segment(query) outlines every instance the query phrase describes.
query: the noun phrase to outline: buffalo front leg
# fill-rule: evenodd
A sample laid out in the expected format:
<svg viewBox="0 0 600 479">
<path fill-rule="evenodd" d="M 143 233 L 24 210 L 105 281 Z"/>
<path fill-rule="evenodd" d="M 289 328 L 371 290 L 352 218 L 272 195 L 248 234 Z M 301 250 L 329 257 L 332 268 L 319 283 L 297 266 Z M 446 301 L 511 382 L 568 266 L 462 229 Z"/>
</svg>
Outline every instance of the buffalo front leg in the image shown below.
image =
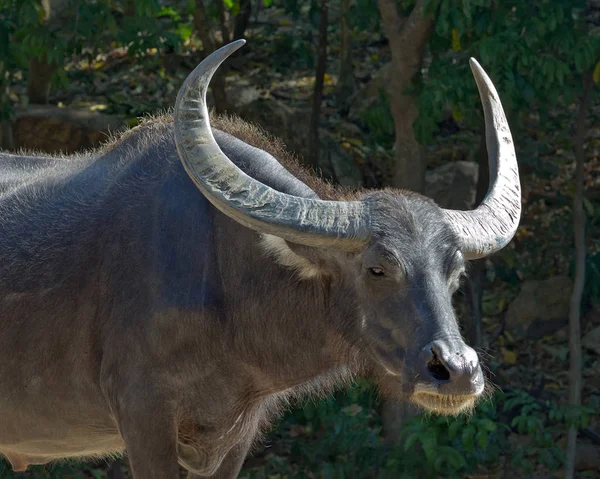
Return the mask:
<svg viewBox="0 0 600 479">
<path fill-rule="evenodd" d="M 227 454 L 223 460 L 216 473 L 210 476 L 201 476 L 191 473 L 188 474 L 187 479 L 207 479 L 207 477 L 211 479 L 236 479 L 241 469 L 250 447 L 253 441 L 254 437 L 252 436 L 241 443 L 233 447 Z"/>
<path fill-rule="evenodd" d="M 153 402 L 147 398 L 139 397 L 134 406 L 121 403 L 122 405 L 116 413 L 119 430 L 125 444 L 133 479 L 180 479 L 177 451 L 177 431 L 175 421 L 169 411 L 168 405 L 161 401 Z"/>
</svg>

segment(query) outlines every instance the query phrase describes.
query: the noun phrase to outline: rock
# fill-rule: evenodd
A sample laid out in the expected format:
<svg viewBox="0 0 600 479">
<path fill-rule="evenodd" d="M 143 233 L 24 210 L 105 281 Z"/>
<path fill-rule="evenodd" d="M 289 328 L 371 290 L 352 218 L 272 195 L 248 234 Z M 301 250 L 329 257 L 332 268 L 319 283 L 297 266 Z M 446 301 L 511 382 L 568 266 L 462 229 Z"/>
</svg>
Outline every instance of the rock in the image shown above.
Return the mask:
<svg viewBox="0 0 600 479">
<path fill-rule="evenodd" d="M 279 100 L 271 98 L 260 98 L 237 109 L 236 113 L 243 119 L 260 126 L 271 134 L 281 139 L 288 149 L 304 159 L 308 158 L 310 111 L 293 108 Z M 321 171 L 329 173 L 343 186 L 352 187 L 359 186 L 362 182 L 362 176 L 359 169 L 354 161 L 344 150 L 336 137 L 323 128 L 319 130 L 320 145 L 320 156 L 319 163 Z"/>
<path fill-rule="evenodd" d="M 567 342 L 568 340 L 568 329 L 566 328 L 562 328 L 560 329 L 554 333 L 554 340 L 559 343 L 562 342 Z"/>
<path fill-rule="evenodd" d="M 389 63 L 384 65 L 381 69 L 374 74 L 364 87 L 361 88 L 354 96 L 350 103 L 354 105 L 350 109 L 348 116 L 349 119 L 353 121 L 360 121 L 361 113 L 377 102 L 383 92 L 387 92 L 386 88 L 390 80 L 391 63 Z"/>
<path fill-rule="evenodd" d="M 585 335 L 582 340 L 582 346 L 587 349 L 592 351 L 600 356 L 600 325 L 586 334 Z"/>
<path fill-rule="evenodd" d="M 600 471 L 600 447 L 587 443 L 578 442 L 576 451 L 575 468 L 578 471 L 588 470 L 593 471 Z"/>
<path fill-rule="evenodd" d="M 513 330 L 528 330 L 528 333 L 536 333 L 530 329 L 536 320 L 542 322 L 549 321 L 554 322 L 558 329 L 563 326 L 569 312 L 570 294 L 573 285 L 569 277 L 557 276 L 545 280 L 537 281 L 533 280 L 524 282 L 521 287 L 521 291 L 517 297 L 510 305 L 507 312 L 506 321 L 507 326 Z"/>
<path fill-rule="evenodd" d="M 508 435 L 507 439 L 512 448 L 523 448 L 525 449 L 531 446 L 532 440 L 531 436 L 524 434 L 520 434 L 512 432 Z"/>
<path fill-rule="evenodd" d="M 260 126 L 271 134 L 283 140 L 288 149 L 301 155 L 306 155 L 306 150 L 308 146 L 310 112 L 290 107 L 283 102 L 272 98 L 260 98 L 255 101 L 251 102 L 236 109 L 236 113 L 245 120 Z"/>
<path fill-rule="evenodd" d="M 53 105 L 31 105 L 25 110 L 18 111 L 13 126 L 13 131 L 15 147 L 52 153 L 72 153 L 80 150 L 93 148 L 107 140 L 109 132 L 116 132 L 125 126 L 125 122 L 115 117 L 92 111 L 58 107 Z"/>
<path fill-rule="evenodd" d="M 425 194 L 436 201 L 440 206 L 444 208 L 464 210 L 472 208 L 475 202 L 475 197 L 478 178 L 478 164 L 465 161 L 455 161 L 438 167 L 427 172 L 425 180 Z"/>
<path fill-rule="evenodd" d="M 471 160 L 475 160 L 475 156 L 469 147 L 463 144 L 455 144 L 444 147 L 433 147 L 428 148 L 427 157 L 427 164 L 433 169 L 449 163 L 458 162 L 470 162 Z"/>
<path fill-rule="evenodd" d="M 226 91 L 229 102 L 237 108 L 239 108 L 249 104 L 259 99 L 262 95 L 261 91 L 255 87 L 251 85 L 237 85 L 231 88 Z"/>
<path fill-rule="evenodd" d="M 339 184 L 343 186 L 352 188 L 359 187 L 362 183 L 362 175 L 354 159 L 345 152 L 336 138 L 326 130 L 320 129 L 319 135 L 320 141 L 320 165 L 331 169 L 333 175 Z"/>
<path fill-rule="evenodd" d="M 505 379 L 511 383 L 515 383 L 520 376 L 522 375 L 522 371 L 520 371 L 519 367 L 515 366 L 514 366 L 506 368 L 502 368 L 502 372 L 501 373 Z"/>
<path fill-rule="evenodd" d="M 531 339 L 540 339 L 546 336 L 552 336 L 557 335 L 561 337 L 564 335 L 559 334 L 562 329 L 568 326 L 568 317 L 566 316 L 556 319 L 534 319 L 529 325 L 526 330 L 527 337 Z"/>
<path fill-rule="evenodd" d="M 344 137 L 351 138 L 360 138 L 364 136 L 364 132 L 360 128 L 359 126 L 354 123 L 346 121 L 339 119 L 336 123 L 335 129 L 338 134 Z"/>
</svg>

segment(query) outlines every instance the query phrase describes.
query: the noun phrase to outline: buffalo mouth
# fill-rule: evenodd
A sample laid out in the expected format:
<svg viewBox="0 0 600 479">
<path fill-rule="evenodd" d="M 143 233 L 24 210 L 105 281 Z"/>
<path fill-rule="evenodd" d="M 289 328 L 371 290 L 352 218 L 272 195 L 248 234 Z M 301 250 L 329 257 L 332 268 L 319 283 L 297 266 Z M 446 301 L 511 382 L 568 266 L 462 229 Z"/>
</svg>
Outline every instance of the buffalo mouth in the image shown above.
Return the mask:
<svg viewBox="0 0 600 479">
<path fill-rule="evenodd" d="M 445 395 L 432 392 L 419 391 L 414 393 L 411 397 L 412 402 L 429 412 L 436 413 L 442 415 L 458 415 L 462 413 L 467 413 L 473 410 L 476 403 L 480 395 L 476 394 L 470 395 Z"/>
</svg>

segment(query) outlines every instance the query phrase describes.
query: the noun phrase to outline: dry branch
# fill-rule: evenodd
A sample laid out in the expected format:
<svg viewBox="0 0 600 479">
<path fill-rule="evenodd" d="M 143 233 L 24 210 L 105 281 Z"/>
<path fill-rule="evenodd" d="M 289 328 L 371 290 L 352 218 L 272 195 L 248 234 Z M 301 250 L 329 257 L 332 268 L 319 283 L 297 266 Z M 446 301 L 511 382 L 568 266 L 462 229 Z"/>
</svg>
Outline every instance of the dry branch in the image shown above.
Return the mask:
<svg viewBox="0 0 600 479">
<path fill-rule="evenodd" d="M 574 144 L 576 168 L 575 173 L 575 189 L 573 201 L 573 220 L 575 251 L 575 276 L 574 285 L 571 297 L 569 317 L 569 355 L 570 359 L 569 382 L 569 405 L 576 407 L 580 406 L 581 400 L 582 366 L 580 315 L 581 303 L 585 281 L 585 263 L 586 255 L 585 232 L 585 212 L 583 207 L 584 165 L 585 158 L 583 148 L 585 136 L 585 122 L 590 102 L 593 85 L 592 72 L 587 72 L 584 76 L 584 85 L 576 121 Z M 574 426 L 568 430 L 567 440 L 565 478 L 570 479 L 574 478 L 576 454 L 577 430 Z"/>
</svg>

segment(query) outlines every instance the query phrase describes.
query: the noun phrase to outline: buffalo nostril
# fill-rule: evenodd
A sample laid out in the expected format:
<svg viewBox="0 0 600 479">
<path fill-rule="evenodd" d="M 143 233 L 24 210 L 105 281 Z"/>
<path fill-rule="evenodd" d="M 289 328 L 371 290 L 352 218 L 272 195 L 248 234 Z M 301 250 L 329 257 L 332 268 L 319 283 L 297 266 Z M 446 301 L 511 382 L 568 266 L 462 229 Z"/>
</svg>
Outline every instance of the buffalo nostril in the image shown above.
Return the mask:
<svg viewBox="0 0 600 479">
<path fill-rule="evenodd" d="M 433 357 L 434 358 L 427 363 L 427 368 L 433 378 L 439 381 L 448 381 L 450 378 L 450 373 L 444 365 L 438 358 L 436 354 L 432 350 Z"/>
</svg>

